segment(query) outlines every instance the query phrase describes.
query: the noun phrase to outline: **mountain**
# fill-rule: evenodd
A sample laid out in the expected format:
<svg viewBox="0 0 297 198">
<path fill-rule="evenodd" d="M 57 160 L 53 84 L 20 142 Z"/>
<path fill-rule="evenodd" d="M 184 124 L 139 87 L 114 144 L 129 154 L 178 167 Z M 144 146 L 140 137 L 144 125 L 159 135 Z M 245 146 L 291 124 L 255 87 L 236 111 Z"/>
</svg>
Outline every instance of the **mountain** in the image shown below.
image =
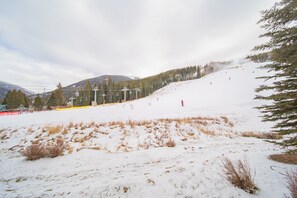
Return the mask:
<svg viewBox="0 0 297 198">
<path fill-rule="evenodd" d="M 6 95 L 8 91 L 16 89 L 14 90 L 20 90 L 26 94 L 27 95 L 31 95 L 35 93 L 31 91 L 21 87 L 17 85 L 11 84 L 6 82 L 0 81 L 0 100 L 4 99 L 4 98 Z"/>
<path fill-rule="evenodd" d="M 118 82 L 129 81 L 134 80 L 139 78 L 126 76 L 120 75 L 103 75 L 98 77 L 83 80 L 76 83 L 74 83 L 65 87 L 63 87 L 63 92 L 65 97 L 67 98 L 73 96 L 73 95 L 78 89 L 83 88 L 86 86 L 87 81 L 90 81 L 91 85 L 93 85 L 101 83 L 105 81 L 105 79 L 111 78 L 114 82 Z"/>
</svg>

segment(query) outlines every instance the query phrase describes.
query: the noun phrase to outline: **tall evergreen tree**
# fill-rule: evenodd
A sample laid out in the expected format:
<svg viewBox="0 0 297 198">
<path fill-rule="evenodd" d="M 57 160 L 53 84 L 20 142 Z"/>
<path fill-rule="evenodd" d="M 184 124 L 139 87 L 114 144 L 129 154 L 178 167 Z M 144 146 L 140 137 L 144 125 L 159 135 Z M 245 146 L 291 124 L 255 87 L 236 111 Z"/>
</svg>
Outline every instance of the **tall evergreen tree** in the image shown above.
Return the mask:
<svg viewBox="0 0 297 198">
<path fill-rule="evenodd" d="M 56 106 L 60 106 L 64 105 L 64 102 L 63 91 L 61 83 L 59 82 L 58 86 L 57 84 L 57 89 L 55 90 L 56 100 Z"/>
<path fill-rule="evenodd" d="M 85 87 L 83 91 L 82 101 L 82 105 L 85 106 L 90 105 L 92 100 L 93 100 L 92 94 L 93 90 L 92 91 L 92 86 L 89 80 L 86 83 Z"/>
<path fill-rule="evenodd" d="M 22 105 L 23 106 L 27 108 L 28 106 L 29 108 L 29 101 L 26 95 L 20 90 L 12 90 L 7 93 L 4 99 L 3 104 L 5 104 L 7 105 L 7 109 L 16 109 Z"/>
<path fill-rule="evenodd" d="M 64 104 L 64 100 L 62 86 L 60 82 L 57 86 L 56 90 L 52 91 L 50 96 L 47 102 L 48 107 L 50 107 L 63 106 Z"/>
<path fill-rule="evenodd" d="M 297 20 L 297 0 L 282 0 L 276 3 L 271 9 L 263 11 L 261 20 L 259 22 L 266 31 L 267 32 L 260 37 L 268 37 L 269 41 L 262 45 L 255 47 L 255 50 L 269 51 L 269 61 L 271 62 L 260 68 L 268 69 L 270 71 L 267 76 L 259 77 L 267 80 L 274 79 L 273 85 L 262 85 L 255 91 L 263 93 L 255 98 L 272 101 L 271 103 L 260 107 L 259 108 L 263 115 L 263 121 L 275 121 L 276 123 L 274 127 L 275 131 L 280 132 L 284 134 L 297 132 L 297 26 L 296 22 Z M 261 91 L 266 91 L 272 90 L 274 94 L 266 95 Z"/>
<path fill-rule="evenodd" d="M 39 111 L 43 109 L 43 103 L 42 99 L 38 93 L 36 97 L 35 97 L 33 105 L 35 109 Z"/>
<path fill-rule="evenodd" d="M 57 106 L 56 103 L 57 105 L 56 100 L 56 96 L 55 92 L 56 91 L 52 92 L 47 102 L 47 104 L 48 108 Z"/>
</svg>

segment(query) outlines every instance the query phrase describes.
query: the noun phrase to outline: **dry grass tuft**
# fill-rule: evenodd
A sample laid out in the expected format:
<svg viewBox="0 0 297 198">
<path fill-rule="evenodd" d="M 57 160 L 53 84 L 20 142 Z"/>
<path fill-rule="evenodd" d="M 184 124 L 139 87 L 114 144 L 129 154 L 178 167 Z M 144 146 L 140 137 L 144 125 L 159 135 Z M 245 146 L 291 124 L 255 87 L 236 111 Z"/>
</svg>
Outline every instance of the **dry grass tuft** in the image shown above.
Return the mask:
<svg viewBox="0 0 297 198">
<path fill-rule="evenodd" d="M 121 129 L 124 129 L 125 127 L 125 123 L 123 122 L 119 122 L 118 124 Z"/>
<path fill-rule="evenodd" d="M 270 155 L 269 158 L 269 159 L 279 162 L 289 164 L 293 164 L 297 165 L 297 154 L 272 154 L 274 155 Z"/>
<path fill-rule="evenodd" d="M 251 194 L 255 194 L 256 190 L 258 190 L 258 189 L 255 184 L 252 177 L 250 168 L 248 163 L 246 159 L 242 162 L 241 160 L 238 160 L 236 168 L 233 164 L 230 159 L 226 158 L 223 159 L 224 172 L 228 181 L 232 183 L 235 186 L 242 189 L 247 192 Z"/>
<path fill-rule="evenodd" d="M 35 131 L 31 128 L 28 128 L 27 132 L 30 134 L 31 134 Z"/>
<path fill-rule="evenodd" d="M 292 173 L 287 172 L 286 174 L 286 178 L 287 186 L 290 192 L 291 197 L 293 198 L 297 198 L 297 168 L 296 170 L 291 172 Z"/>
<path fill-rule="evenodd" d="M 244 132 L 240 134 L 242 135 L 240 136 L 247 137 L 253 137 L 261 139 L 274 139 L 272 140 L 282 139 L 282 135 L 275 133 L 262 133 L 248 132 Z"/>
<path fill-rule="evenodd" d="M 167 141 L 165 145 L 168 147 L 175 147 L 176 145 L 175 141 L 171 139 L 168 141 Z"/>
<path fill-rule="evenodd" d="M 135 121 L 129 120 L 127 121 L 127 125 L 128 125 L 133 129 L 136 127 L 137 123 Z"/>
<path fill-rule="evenodd" d="M 226 124 L 230 126 L 230 127 L 234 127 L 233 121 L 232 123 L 226 116 L 222 116 L 220 117 L 225 123 Z"/>
<path fill-rule="evenodd" d="M 47 144 L 46 149 L 47 153 L 47 157 L 49 157 L 53 158 L 58 156 L 63 155 L 63 154 L 65 147 L 63 139 L 59 139 L 61 138 L 55 140 L 57 141 L 53 142 L 55 143 Z"/>
<path fill-rule="evenodd" d="M 93 120 L 90 124 L 89 122 L 88 128 L 93 128 L 95 126 L 95 122 Z"/>
<path fill-rule="evenodd" d="M 62 130 L 62 126 L 58 125 L 59 126 L 48 126 L 43 129 L 43 132 L 46 132 L 47 131 L 49 135 L 54 135 L 52 134 L 60 133 Z"/>
<path fill-rule="evenodd" d="M 51 143 L 47 143 L 41 142 L 38 141 L 29 146 L 22 152 L 21 152 L 23 156 L 27 157 L 28 160 L 35 160 L 46 157 L 51 157 L 53 158 L 62 155 L 65 149 L 65 147 L 63 139 L 58 138 L 55 142 Z"/>
<path fill-rule="evenodd" d="M 216 136 L 216 133 L 213 131 L 203 128 L 199 126 L 195 127 L 197 128 L 197 130 L 206 135 L 211 136 Z"/>
<path fill-rule="evenodd" d="M 72 122 L 70 122 L 68 126 L 69 129 L 74 127 L 74 123 Z"/>
<path fill-rule="evenodd" d="M 44 146 L 45 145 L 37 143 L 39 144 L 33 144 L 25 148 L 26 149 L 22 152 L 21 153 L 23 156 L 27 157 L 28 160 L 36 160 L 41 158 L 44 157 L 46 152 L 45 151 L 45 150 Z"/>
</svg>

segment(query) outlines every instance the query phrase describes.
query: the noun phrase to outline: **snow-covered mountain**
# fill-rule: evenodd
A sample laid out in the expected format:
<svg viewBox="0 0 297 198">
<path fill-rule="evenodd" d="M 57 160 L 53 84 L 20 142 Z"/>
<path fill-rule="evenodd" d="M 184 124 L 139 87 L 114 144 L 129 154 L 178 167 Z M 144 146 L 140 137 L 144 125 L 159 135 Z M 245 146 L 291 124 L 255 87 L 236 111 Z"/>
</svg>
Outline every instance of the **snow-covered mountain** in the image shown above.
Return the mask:
<svg viewBox="0 0 297 198">
<path fill-rule="evenodd" d="M 138 78 L 134 77 L 119 75 L 103 75 L 98 77 L 83 80 L 72 84 L 67 86 L 63 87 L 63 92 L 65 97 L 68 98 L 74 95 L 74 94 L 79 88 L 83 88 L 87 85 L 86 84 L 88 80 L 93 86 L 96 84 L 104 82 L 106 79 L 110 78 L 115 82 L 121 82 L 126 81 L 135 80 Z"/>
<path fill-rule="evenodd" d="M 148 97 L 123 103 L 102 105 L 102 106 L 57 111 L 39 112 L 14 116 L 2 116 L 0 120 L 1 142 L 0 146 L 1 174 L 0 197 L 51 197 L 55 196 L 68 197 L 218 197 L 226 198 L 233 197 L 254 197 L 246 192 L 230 184 L 223 173 L 222 162 L 225 156 L 234 161 L 246 157 L 251 165 L 252 173 L 256 172 L 255 182 L 259 190 L 255 197 L 281 197 L 288 192 L 284 178 L 280 173 L 272 171 L 271 167 L 275 167 L 281 172 L 295 168 L 291 165 L 281 164 L 267 159 L 268 155 L 285 151 L 282 147 L 264 141 L 260 139 L 241 137 L 241 133 L 246 131 L 261 132 L 268 132 L 272 123 L 262 123 L 259 112 L 254 107 L 264 103 L 254 100 L 255 93 L 254 89 L 263 82 L 254 78 L 260 76 L 265 72 L 257 69 L 258 64 L 249 62 L 230 65 L 216 72 L 199 79 L 188 81 L 172 83 Z M 64 155 L 56 158 L 46 158 L 34 161 L 26 161 L 19 151 L 33 141 L 49 141 L 58 137 L 62 138 L 68 148 Z M 167 141 L 174 141 L 177 145 L 173 147 L 167 146 Z M 50 127 L 56 127 L 59 132 L 49 132 Z M 183 99 L 184 106 L 180 105 Z"/>
<path fill-rule="evenodd" d="M 17 85 L 12 84 L 5 82 L 0 81 L 0 99 L 3 99 L 7 93 L 8 91 L 16 89 L 14 90 L 20 90 L 26 94 L 27 95 L 31 95 L 35 93 L 31 91 L 21 87 Z"/>
</svg>

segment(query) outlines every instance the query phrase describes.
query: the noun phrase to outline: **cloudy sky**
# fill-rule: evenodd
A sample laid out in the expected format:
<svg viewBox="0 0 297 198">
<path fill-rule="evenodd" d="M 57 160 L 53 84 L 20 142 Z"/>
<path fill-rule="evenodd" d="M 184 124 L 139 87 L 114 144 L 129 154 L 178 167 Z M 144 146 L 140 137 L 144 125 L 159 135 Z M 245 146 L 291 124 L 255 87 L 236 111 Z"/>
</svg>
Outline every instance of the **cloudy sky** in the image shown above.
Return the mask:
<svg viewBox="0 0 297 198">
<path fill-rule="evenodd" d="M 263 42 L 257 37 L 264 31 L 256 24 L 260 17 L 260 11 L 272 6 L 275 0 L 135 0 L 7 0 L 0 0 L 0 81 L 16 84 L 37 92 L 52 90 L 60 82 L 65 86 L 81 80 L 107 74 L 120 74 L 141 77 L 147 76 L 171 69 L 192 65 L 203 65 L 208 62 L 213 61 L 227 60 L 245 57 L 256 44 Z"/>
</svg>

